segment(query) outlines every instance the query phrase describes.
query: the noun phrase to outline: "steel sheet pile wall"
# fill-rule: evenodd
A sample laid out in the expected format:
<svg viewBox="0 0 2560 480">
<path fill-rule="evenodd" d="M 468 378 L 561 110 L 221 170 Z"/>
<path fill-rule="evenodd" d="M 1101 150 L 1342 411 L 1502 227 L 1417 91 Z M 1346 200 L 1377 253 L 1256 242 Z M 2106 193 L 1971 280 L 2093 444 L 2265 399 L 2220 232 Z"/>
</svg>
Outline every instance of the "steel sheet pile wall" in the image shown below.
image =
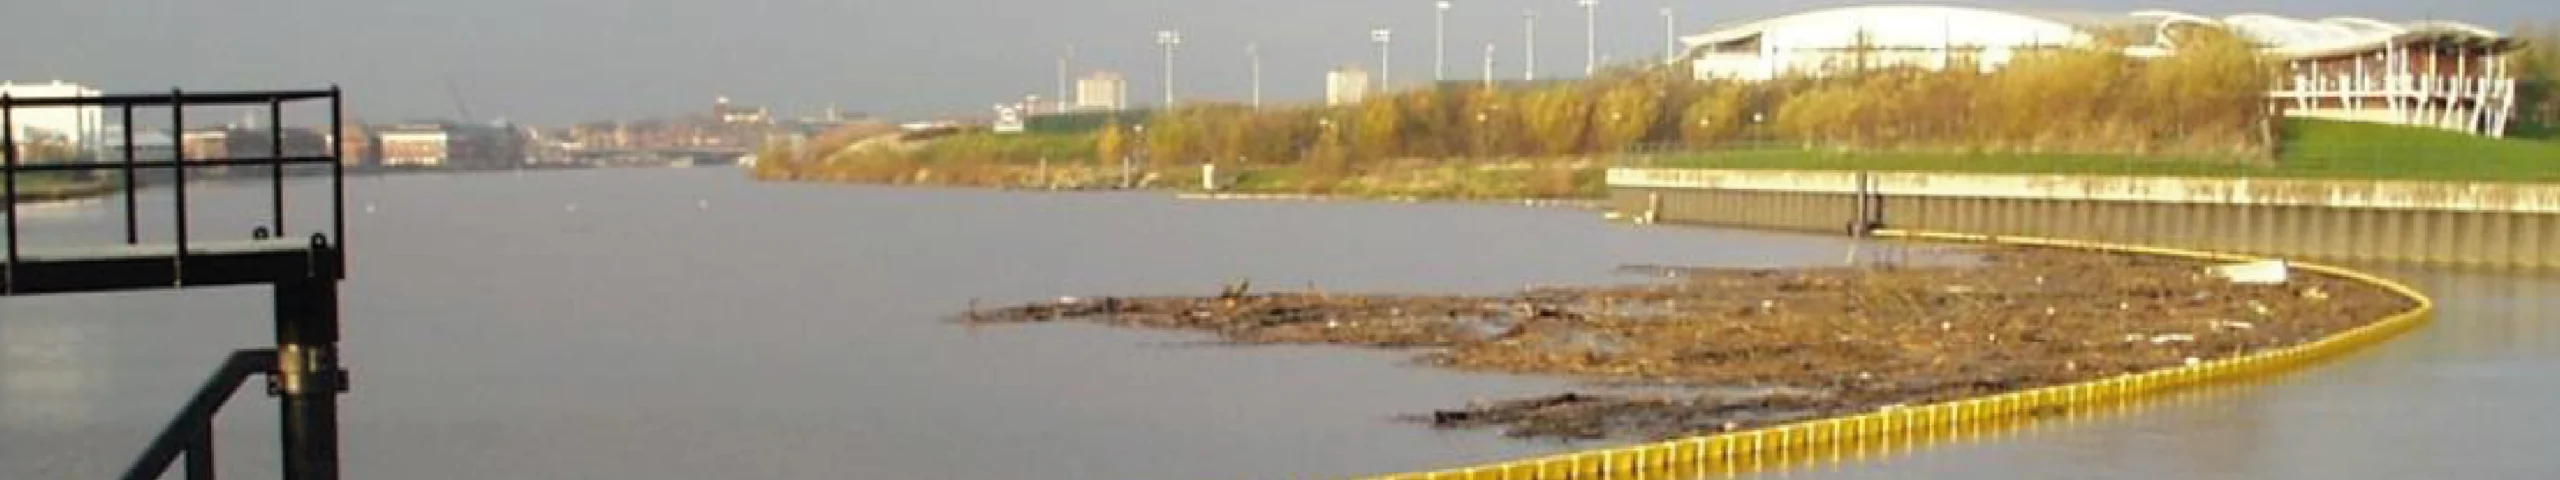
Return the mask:
<svg viewBox="0 0 2560 480">
<path fill-rule="evenodd" d="M 2399 182 L 2374 181 L 1786 171 L 1739 171 L 1621 168 L 1608 173 L 1616 210 L 1665 223 L 1695 223 L 1847 233 L 1857 216 L 1857 202 L 1864 194 L 1880 205 L 1880 222 L 1892 228 L 2083 239 L 2217 251 L 2355 261 L 2404 261 L 2473 266 L 2560 268 L 2560 185 Z"/>
</svg>

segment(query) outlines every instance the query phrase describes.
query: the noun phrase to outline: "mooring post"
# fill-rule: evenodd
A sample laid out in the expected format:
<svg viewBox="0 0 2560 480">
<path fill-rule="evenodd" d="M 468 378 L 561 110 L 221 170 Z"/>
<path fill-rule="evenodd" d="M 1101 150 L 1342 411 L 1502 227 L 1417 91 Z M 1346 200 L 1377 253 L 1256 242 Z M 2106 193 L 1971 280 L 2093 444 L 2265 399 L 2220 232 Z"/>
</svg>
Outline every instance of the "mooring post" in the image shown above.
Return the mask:
<svg viewBox="0 0 2560 480">
<path fill-rule="evenodd" d="M 1647 225 L 1658 224 L 1662 207 L 1662 198 L 1660 192 L 1647 192 L 1647 205 L 1640 223 Z"/>
<path fill-rule="evenodd" d="M 310 275 L 277 283 L 275 290 L 277 364 L 270 391 L 279 398 L 284 478 L 288 480 L 335 480 L 338 476 L 336 396 L 345 391 L 345 376 L 338 363 L 339 321 L 337 295 L 338 250 L 315 235 Z"/>
<path fill-rule="evenodd" d="M 1863 171 L 1854 172 L 1853 207 L 1853 218 L 1849 225 L 1849 234 L 1853 237 L 1863 238 L 1868 236 L 1873 225 L 1872 187 L 1869 172 Z"/>
</svg>

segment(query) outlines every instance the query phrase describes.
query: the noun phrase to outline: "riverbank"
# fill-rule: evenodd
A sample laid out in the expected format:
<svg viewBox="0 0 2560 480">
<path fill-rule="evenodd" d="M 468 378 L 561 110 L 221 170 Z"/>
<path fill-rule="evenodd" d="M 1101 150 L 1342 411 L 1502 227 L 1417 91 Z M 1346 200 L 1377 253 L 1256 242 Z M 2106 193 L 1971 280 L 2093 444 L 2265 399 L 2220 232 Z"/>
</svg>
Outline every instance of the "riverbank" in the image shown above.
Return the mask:
<svg viewBox="0 0 2560 480">
<path fill-rule="evenodd" d="M 1636 269 L 1662 280 L 1634 285 L 1546 288 L 1493 296 L 1405 296 L 1313 292 L 1257 293 L 1239 284 L 1216 296 L 1074 298 L 966 313 L 963 322 L 1026 323 L 1072 320 L 1138 328 L 1208 332 L 1234 344 L 1324 344 L 1419 350 L 1424 364 L 1470 371 L 1573 376 L 1593 381 L 1589 389 L 1513 400 L 1480 402 L 1411 415 L 1408 419 L 1442 428 L 1501 428 L 1507 435 L 1546 438 L 1670 438 L 1736 430 L 2059 385 L 2246 355 L 2317 340 L 2411 308 L 2410 300 L 2371 285 L 2298 271 L 2279 285 L 2244 285 L 2205 275 L 2206 263 L 2180 259 L 2029 248 L 1983 248 L 1957 250 L 1974 261 L 1953 265 L 1874 263 L 1856 267 L 1748 270 L 1647 267 Z M 1894 259 L 1911 253 L 1894 246 L 1881 253 Z"/>
<path fill-rule="evenodd" d="M 80 180 L 47 175 L 28 175 L 20 179 L 16 199 L 18 203 L 29 203 L 52 202 L 97 197 L 112 194 L 121 188 L 113 181 L 101 179 Z"/>
<path fill-rule="evenodd" d="M 1352 172 L 1324 173 L 1293 165 L 1226 167 L 1209 173 L 1217 180 L 1214 188 L 1203 181 L 1203 170 L 1198 166 L 1125 172 L 1118 168 L 1087 164 L 1015 165 L 1010 164 L 908 165 L 894 171 L 865 174 L 755 170 L 750 175 L 763 181 L 968 187 L 1037 190 L 1151 190 L 1213 199 L 1354 199 L 1400 201 L 1565 200 L 1596 200 L 1606 197 L 1606 165 L 1595 159 L 1489 162 L 1415 160 L 1377 163 Z"/>
<path fill-rule="evenodd" d="M 2358 181 L 2418 181 L 2512 183 L 2560 183 L 2560 143 L 2548 134 L 2528 133 L 2508 138 L 2492 138 L 2425 128 L 2309 119 L 2284 120 L 2275 159 L 2246 161 L 2205 156 L 1934 151 L 1836 151 L 1793 144 L 1633 155 L 1621 162 L 1630 166 L 1682 169 L 1897 172 L 2218 178 L 2271 178 Z"/>
</svg>

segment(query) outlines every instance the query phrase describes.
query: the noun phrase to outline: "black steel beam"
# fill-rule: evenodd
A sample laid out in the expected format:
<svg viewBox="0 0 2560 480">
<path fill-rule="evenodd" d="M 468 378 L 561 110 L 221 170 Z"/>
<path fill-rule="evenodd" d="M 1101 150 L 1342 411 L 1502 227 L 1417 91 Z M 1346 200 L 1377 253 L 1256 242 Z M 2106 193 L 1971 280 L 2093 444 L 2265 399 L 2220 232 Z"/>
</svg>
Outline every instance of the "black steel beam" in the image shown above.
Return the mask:
<svg viewBox="0 0 2560 480">
<path fill-rule="evenodd" d="M 130 164 L 132 169 L 159 169 L 234 166 L 262 166 L 330 163 L 337 160 L 329 157 L 295 156 L 291 157 L 258 157 L 155 161 L 137 161 Z M 129 167 L 125 163 L 48 163 L 20 165 L 16 171 L 29 172 L 61 172 L 121 170 Z"/>
<path fill-rule="evenodd" d="M 159 255 L 92 258 L 24 258 L 8 267 L 15 273 L 3 296 L 166 289 L 174 288 L 260 285 L 309 276 L 323 267 L 313 264 L 309 250 L 279 250 L 248 252 L 191 252 L 182 271 L 175 251 Z"/>
<path fill-rule="evenodd" d="M 291 101 L 327 98 L 333 93 L 329 90 L 290 90 L 284 91 L 226 92 L 191 92 L 168 94 L 113 94 L 85 97 L 17 98 L 7 103 L 20 107 L 107 106 L 133 105 L 138 106 L 211 105 L 250 105 L 267 103 L 273 100 Z"/>
</svg>

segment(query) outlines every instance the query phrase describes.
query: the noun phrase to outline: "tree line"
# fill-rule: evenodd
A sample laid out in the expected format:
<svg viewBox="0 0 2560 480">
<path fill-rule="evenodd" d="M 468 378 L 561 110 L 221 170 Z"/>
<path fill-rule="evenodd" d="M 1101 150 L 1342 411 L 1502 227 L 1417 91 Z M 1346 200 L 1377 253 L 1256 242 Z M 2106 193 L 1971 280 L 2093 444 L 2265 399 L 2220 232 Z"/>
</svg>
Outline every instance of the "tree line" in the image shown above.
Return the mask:
<svg viewBox="0 0 2560 480">
<path fill-rule="evenodd" d="M 2516 124 L 2520 133 L 2547 138 L 2560 138 L 2560 23 L 2538 26 L 2527 25 L 2516 29 L 2514 37 L 2525 42 L 2525 48 L 2512 54 L 2510 62 L 2518 78 Z"/>
<path fill-rule="evenodd" d="M 1082 161 L 1094 168 L 1117 168 L 1124 160 L 1159 171 L 1210 163 L 1250 168 L 1286 167 L 1317 178 L 1356 175 L 1426 160 L 1434 164 L 1541 165 L 1643 149 L 1788 148 L 1848 152 L 1926 151 L 1995 154 L 2094 153 L 2263 160 L 2273 156 L 2277 112 L 2266 97 L 2279 66 L 2236 35 L 2213 28 L 2177 30 L 2173 55 L 2137 60 L 2112 45 L 2018 51 L 2001 69 L 1882 67 L 1860 60 L 1821 76 L 1798 75 L 1761 82 L 1691 80 L 1688 65 L 1620 66 L 1581 81 L 1500 84 L 1446 83 L 1433 88 L 1385 93 L 1352 105 L 1256 108 L 1227 104 L 1196 104 L 1154 113 L 1141 122 L 1110 121 L 1098 131 L 1073 135 L 963 135 L 918 148 L 887 142 L 873 148 L 846 148 L 859 142 L 841 138 L 823 139 L 797 151 L 768 152 L 800 167 L 836 172 L 818 177 L 883 177 L 936 166 L 947 172 L 971 165 Z M 1959 57 L 1947 63 L 1968 66 L 1977 60 Z"/>
<path fill-rule="evenodd" d="M 1224 105 L 1188 107 L 1160 114 L 1139 128 L 1106 129 L 1097 152 L 1109 157 L 1134 154 L 1161 165 L 1208 163 L 1370 162 L 1402 158 L 1524 159 L 1616 154 L 1632 148 L 1724 148 L 1742 145 L 1869 151 L 1937 150 L 1994 153 L 2107 153 L 2239 157 L 2263 157 L 2272 141 L 2273 112 L 2264 95 L 2275 80 L 2273 67 L 2246 42 L 2220 29 L 2180 31 L 2174 56 L 2136 60 L 2111 47 L 2020 52 L 2006 67 L 1987 73 L 1961 68 L 1868 67 L 1866 61 L 1822 77 L 1800 76 L 1762 82 L 1692 81 L 1685 66 L 1613 69 L 1586 81 L 1494 88 L 1465 85 L 1393 93 L 1348 106 L 1256 109 Z"/>
</svg>

